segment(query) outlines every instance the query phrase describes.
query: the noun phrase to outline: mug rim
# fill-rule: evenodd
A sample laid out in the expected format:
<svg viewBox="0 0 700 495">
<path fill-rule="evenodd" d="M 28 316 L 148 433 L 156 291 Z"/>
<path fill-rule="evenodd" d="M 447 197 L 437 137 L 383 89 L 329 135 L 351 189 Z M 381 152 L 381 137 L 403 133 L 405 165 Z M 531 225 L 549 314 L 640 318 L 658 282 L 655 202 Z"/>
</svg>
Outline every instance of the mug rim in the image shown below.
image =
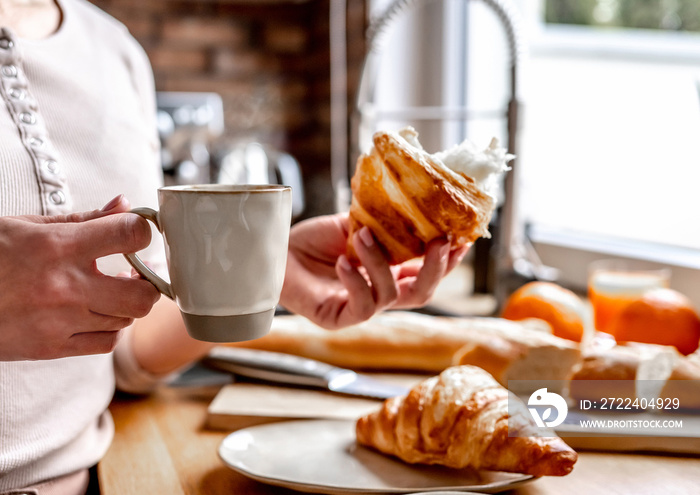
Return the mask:
<svg viewBox="0 0 700 495">
<path fill-rule="evenodd" d="M 220 184 L 213 183 L 209 184 L 188 184 L 165 186 L 158 188 L 159 191 L 167 192 L 190 193 L 209 193 L 216 194 L 239 193 L 252 193 L 273 192 L 291 190 L 291 186 L 276 184 Z"/>
</svg>

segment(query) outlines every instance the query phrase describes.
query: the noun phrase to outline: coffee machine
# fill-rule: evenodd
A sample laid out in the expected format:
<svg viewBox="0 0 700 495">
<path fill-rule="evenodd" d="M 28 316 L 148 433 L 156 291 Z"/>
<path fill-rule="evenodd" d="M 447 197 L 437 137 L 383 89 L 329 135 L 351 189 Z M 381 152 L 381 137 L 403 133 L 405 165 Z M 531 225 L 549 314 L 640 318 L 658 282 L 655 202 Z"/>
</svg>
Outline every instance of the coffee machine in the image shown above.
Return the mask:
<svg viewBox="0 0 700 495">
<path fill-rule="evenodd" d="M 195 92 L 157 92 L 158 127 L 161 144 L 161 156 L 166 185 L 213 183 L 228 184 L 284 184 L 292 187 L 293 193 L 292 218 L 298 218 L 305 209 L 305 199 L 301 169 L 296 159 L 291 155 L 250 138 L 239 138 L 224 135 L 224 114 L 222 98 L 217 93 Z"/>
<path fill-rule="evenodd" d="M 161 146 L 161 159 L 166 185 L 174 185 L 204 183 L 212 183 L 211 152 L 212 144 L 223 135 L 224 129 L 223 101 L 217 93 L 192 92 L 157 92 L 157 122 Z"/>
</svg>

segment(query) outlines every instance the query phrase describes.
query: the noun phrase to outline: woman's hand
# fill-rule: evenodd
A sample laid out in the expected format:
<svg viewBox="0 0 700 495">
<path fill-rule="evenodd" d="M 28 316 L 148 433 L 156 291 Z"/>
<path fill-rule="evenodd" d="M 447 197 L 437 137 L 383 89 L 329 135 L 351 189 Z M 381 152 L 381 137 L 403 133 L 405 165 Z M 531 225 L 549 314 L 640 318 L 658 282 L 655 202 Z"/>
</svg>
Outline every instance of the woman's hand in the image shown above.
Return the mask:
<svg viewBox="0 0 700 495">
<path fill-rule="evenodd" d="M 148 313 L 160 294 L 148 281 L 136 278 L 110 277 L 98 272 L 95 259 L 114 253 L 135 252 L 147 246 L 150 241 L 150 229 L 146 221 L 136 215 L 117 214 L 128 211 L 129 204 L 121 195 L 100 210 L 63 216 L 46 217 L 36 216 L 0 217 L 0 336 L 0 360 L 50 359 L 69 356 L 110 352 L 116 344 L 120 330 L 131 324 L 133 320 Z"/>
<path fill-rule="evenodd" d="M 361 263 L 361 267 L 352 267 L 345 255 L 348 232 L 348 218 L 346 213 L 312 218 L 294 225 L 291 231 L 285 282 L 282 290 L 281 303 L 289 311 L 303 315 L 320 326 L 330 329 L 339 328 L 362 322 L 378 312 L 387 309 L 405 309 L 423 306 L 428 302 L 440 280 L 461 261 L 467 251 L 467 246 L 451 251 L 448 242 L 443 239 L 431 241 L 428 246 L 422 264 L 411 261 L 391 268 L 368 228 L 364 228 L 354 234 L 352 241 Z"/>
</svg>

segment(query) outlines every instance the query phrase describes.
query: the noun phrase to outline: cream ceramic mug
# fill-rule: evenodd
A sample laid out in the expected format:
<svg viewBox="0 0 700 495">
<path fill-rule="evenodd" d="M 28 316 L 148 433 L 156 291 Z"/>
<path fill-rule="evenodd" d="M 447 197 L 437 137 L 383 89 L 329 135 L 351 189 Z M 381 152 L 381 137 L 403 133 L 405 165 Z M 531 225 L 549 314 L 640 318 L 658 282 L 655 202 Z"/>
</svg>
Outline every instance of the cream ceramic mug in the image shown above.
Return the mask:
<svg viewBox="0 0 700 495">
<path fill-rule="evenodd" d="M 146 266 L 134 252 L 124 255 L 132 266 L 161 292 L 176 302 L 182 314 L 188 333 L 195 339 L 214 342 L 231 342 L 255 339 L 268 333 L 279 299 L 284 278 L 291 221 L 292 192 L 290 187 L 278 185 L 234 185 L 205 184 L 162 187 L 158 190 L 159 212 L 149 208 L 136 208 L 130 211 L 152 222 L 164 238 L 170 283 L 164 280 Z"/>
</svg>

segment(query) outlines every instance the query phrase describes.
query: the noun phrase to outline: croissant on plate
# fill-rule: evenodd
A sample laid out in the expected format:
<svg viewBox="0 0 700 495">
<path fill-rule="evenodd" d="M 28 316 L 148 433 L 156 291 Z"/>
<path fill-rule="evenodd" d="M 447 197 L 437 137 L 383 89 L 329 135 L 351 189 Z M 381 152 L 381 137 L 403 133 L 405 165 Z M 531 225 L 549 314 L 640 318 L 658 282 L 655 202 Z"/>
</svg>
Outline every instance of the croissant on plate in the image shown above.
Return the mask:
<svg viewBox="0 0 700 495">
<path fill-rule="evenodd" d="M 500 385 L 485 371 L 477 367 L 464 365 L 448 368 L 439 375 L 428 379 L 415 386 L 407 395 L 387 399 L 379 410 L 360 418 L 356 424 L 356 436 L 358 443 L 413 464 L 435 464 L 455 468 L 469 468 L 529 474 L 536 476 L 561 476 L 570 473 L 578 455 L 561 439 L 555 436 L 536 436 L 536 425 L 522 402 L 515 408 L 511 405 L 512 416 L 508 413 L 509 391 Z M 511 396 L 510 401 L 519 401 L 515 396 Z"/>
<path fill-rule="evenodd" d="M 479 151 L 468 141 L 442 153 L 428 154 L 422 147 L 413 128 L 408 127 L 398 132 L 376 132 L 373 137 L 373 146 L 369 153 L 360 156 L 351 183 L 353 195 L 349 212 L 350 226 L 347 249 L 348 260 L 358 262 L 352 242 L 352 234 L 364 226 L 369 227 L 391 264 L 397 264 L 424 255 L 427 242 L 437 238 L 448 238 L 454 247 L 473 243 L 477 238 L 489 235 L 488 226 L 496 203 L 493 193 L 493 184 L 497 177 L 507 170 L 506 162 L 513 158 L 493 140 L 488 150 Z"/>
</svg>

